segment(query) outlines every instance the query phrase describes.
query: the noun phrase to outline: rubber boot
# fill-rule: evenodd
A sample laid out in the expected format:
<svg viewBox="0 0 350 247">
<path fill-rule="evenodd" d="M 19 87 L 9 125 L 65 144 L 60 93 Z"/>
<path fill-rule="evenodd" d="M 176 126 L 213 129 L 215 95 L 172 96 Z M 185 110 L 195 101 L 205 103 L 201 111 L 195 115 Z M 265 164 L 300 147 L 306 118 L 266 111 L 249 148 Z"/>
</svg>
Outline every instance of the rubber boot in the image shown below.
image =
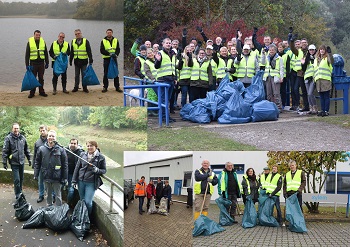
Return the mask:
<svg viewBox="0 0 350 247">
<path fill-rule="evenodd" d="M 63 93 L 69 94 L 67 93 L 69 93 L 66 89 L 67 82 L 62 82 Z"/>
<path fill-rule="evenodd" d="M 208 211 L 202 211 L 202 213 L 205 217 L 206 216 L 208 215 Z"/>
<path fill-rule="evenodd" d="M 195 211 L 194 214 L 194 220 L 195 220 L 199 217 L 200 213 L 200 212 Z"/>
<path fill-rule="evenodd" d="M 56 81 L 52 81 L 53 85 L 53 95 L 56 95 L 57 91 L 57 81 L 55 82 Z"/>
</svg>

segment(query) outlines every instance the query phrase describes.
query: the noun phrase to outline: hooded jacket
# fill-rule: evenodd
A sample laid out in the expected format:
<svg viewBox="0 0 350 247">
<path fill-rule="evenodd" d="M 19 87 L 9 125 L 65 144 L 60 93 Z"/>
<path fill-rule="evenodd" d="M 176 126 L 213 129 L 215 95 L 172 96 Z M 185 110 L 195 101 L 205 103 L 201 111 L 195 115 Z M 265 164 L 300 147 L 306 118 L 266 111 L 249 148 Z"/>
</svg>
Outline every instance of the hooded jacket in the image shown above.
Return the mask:
<svg viewBox="0 0 350 247">
<path fill-rule="evenodd" d="M 7 164 L 7 160 L 8 160 L 10 165 L 24 165 L 25 158 L 26 156 L 29 162 L 30 160 L 30 151 L 28 147 L 26 139 L 23 135 L 19 134 L 18 136 L 11 132 L 5 138 L 3 147 L 2 152 L 3 164 Z"/>
</svg>

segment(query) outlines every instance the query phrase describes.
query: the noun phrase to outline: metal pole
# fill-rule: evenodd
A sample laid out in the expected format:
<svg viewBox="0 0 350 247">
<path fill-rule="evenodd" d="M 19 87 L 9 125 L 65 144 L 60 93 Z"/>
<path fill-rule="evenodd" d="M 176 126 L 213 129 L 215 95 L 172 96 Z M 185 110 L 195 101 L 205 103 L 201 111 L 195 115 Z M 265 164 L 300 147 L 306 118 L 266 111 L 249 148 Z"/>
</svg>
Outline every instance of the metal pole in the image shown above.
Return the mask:
<svg viewBox="0 0 350 247">
<path fill-rule="evenodd" d="M 335 195 L 337 195 L 337 166 L 335 166 Z M 336 214 L 337 203 L 336 201 L 334 204 L 334 211 Z"/>
<path fill-rule="evenodd" d="M 57 142 L 55 142 L 56 144 L 57 145 L 61 147 L 75 156 L 81 160 L 85 161 L 87 163 L 92 166 L 93 166 L 93 164 L 84 159 L 73 152 L 65 147 L 61 145 Z"/>
<path fill-rule="evenodd" d="M 111 189 L 110 204 L 110 214 L 113 210 L 113 187 L 114 187 L 112 183 L 111 184 Z"/>
</svg>

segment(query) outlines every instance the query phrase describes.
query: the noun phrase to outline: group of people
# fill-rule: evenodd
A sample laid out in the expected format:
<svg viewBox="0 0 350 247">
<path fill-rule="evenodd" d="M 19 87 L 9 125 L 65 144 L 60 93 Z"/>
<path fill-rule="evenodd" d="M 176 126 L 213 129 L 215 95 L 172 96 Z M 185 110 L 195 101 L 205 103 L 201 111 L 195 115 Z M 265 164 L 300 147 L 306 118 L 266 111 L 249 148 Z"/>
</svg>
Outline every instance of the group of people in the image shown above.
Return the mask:
<svg viewBox="0 0 350 247">
<path fill-rule="evenodd" d="M 248 198 L 251 199 L 254 204 L 259 201 L 259 195 L 263 189 L 269 197 L 275 199 L 275 204 L 277 212 L 277 222 L 281 225 L 283 224 L 283 220 L 280 205 L 280 196 L 282 192 L 285 199 L 296 193 L 301 208 L 302 210 L 302 193 L 306 185 L 306 180 L 305 173 L 297 168 L 296 162 L 292 160 L 289 164 L 290 171 L 287 172 L 284 177 L 278 173 L 278 165 L 273 165 L 271 173 L 269 167 L 265 167 L 263 173 L 259 176 L 256 175 L 253 168 L 248 168 L 240 184 L 238 180 L 237 174 L 234 169 L 233 163 L 229 162 L 226 162 L 225 167 L 218 177 L 210 167 L 210 162 L 207 160 L 202 160 L 202 168 L 195 170 L 195 182 L 194 186 L 195 200 L 195 206 L 194 219 L 197 219 L 201 213 L 207 217 L 211 196 L 214 192 L 214 186 L 218 186 L 218 194 L 223 197 L 231 201 L 232 203 L 227 209 L 235 224 L 237 222 L 235 219 L 237 204 L 237 198 L 242 198 L 245 205 Z"/>
<path fill-rule="evenodd" d="M 35 30 L 33 36 L 28 39 L 25 56 L 25 62 L 27 69 L 30 69 L 41 85 L 39 88 L 39 95 L 45 97 L 49 96 L 44 89 L 44 77 L 45 69 L 49 69 L 49 55 L 52 60 L 52 68 L 54 68 L 55 59 L 62 53 L 63 54 L 69 56 L 69 63 L 72 67 L 74 59 L 75 77 L 75 83 L 72 92 L 76 92 L 79 90 L 80 76 L 83 81 L 84 74 L 88 64 L 93 64 L 93 58 L 90 44 L 88 40 L 84 38 L 80 29 L 74 30 L 75 37 L 70 44 L 65 40 L 65 33 L 60 32 L 57 39 L 51 45 L 49 52 L 46 43 L 42 37 L 40 30 Z M 117 58 L 120 53 L 120 48 L 118 39 L 113 36 L 113 30 L 107 28 L 106 35 L 101 42 L 100 47 L 100 53 L 102 54 L 104 71 L 103 82 L 103 88 L 102 93 L 107 92 L 109 84 L 108 77 L 107 78 L 109 64 L 112 58 L 117 64 Z M 67 85 L 67 70 L 61 74 L 62 92 L 68 94 Z M 53 86 L 53 95 L 57 94 L 58 75 L 53 72 L 52 82 Z M 118 76 L 114 78 L 114 86 L 117 92 L 122 92 L 119 82 L 119 78 Z M 35 95 L 36 87 L 30 91 L 28 98 L 34 97 Z M 86 85 L 82 85 L 84 92 L 88 93 L 89 91 Z"/>
<path fill-rule="evenodd" d="M 106 160 L 99 150 L 98 145 L 96 141 L 87 141 L 87 151 L 83 151 L 76 138 L 71 139 L 68 147 L 64 147 L 58 144 L 56 140 L 57 134 L 55 130 L 48 130 L 47 126 L 43 125 L 39 125 L 40 138 L 34 143 L 34 152 L 32 161 L 26 138 L 20 132 L 20 127 L 18 123 L 12 124 L 12 131 L 5 138 L 2 152 L 3 166 L 6 171 L 10 163 L 14 181 L 14 191 L 17 200 L 22 192 L 22 188 L 24 177 L 24 172 L 25 158 L 27 158 L 29 166 L 33 165 L 34 173 L 34 179 L 38 180 L 39 196 L 36 202 L 41 203 L 44 199 L 44 191 L 46 191 L 46 200 L 47 206 L 55 205 L 58 206 L 62 205 L 62 188 L 68 184 L 68 194 L 67 199 L 68 203 L 72 202 L 74 195 L 74 188 L 78 188 L 80 199 L 84 199 L 90 215 L 92 211 L 92 203 L 95 191 L 102 185 L 101 175 L 106 173 Z"/>
<path fill-rule="evenodd" d="M 258 28 L 254 28 L 252 36 L 243 38 L 242 32 L 238 30 L 235 37 L 226 42 L 226 38 L 216 37 L 215 42 L 207 37 L 201 27 L 197 28 L 205 42 L 193 38 L 187 44 L 187 28 L 183 29 L 182 36 L 182 47 L 179 46 L 179 40 L 166 37 L 161 41 L 161 45 L 153 44 L 149 41 L 143 43 L 140 37 L 134 42 L 131 51 L 136 57 L 134 64 L 134 70 L 136 75 L 145 80 L 161 82 L 170 85 L 168 90 L 170 101 L 170 112 L 174 113 L 179 92 L 181 92 L 181 108 L 187 103 L 187 99 L 191 102 L 197 99 L 206 97 L 206 93 L 217 88 L 224 77 L 228 74 L 230 81 L 240 80 L 246 88 L 250 86 L 254 75 L 259 71 L 263 70 L 263 80 L 266 99 L 275 103 L 281 113 L 284 108 L 301 112 L 306 112 L 320 116 L 329 116 L 332 65 L 334 61 L 330 46 L 321 45 L 317 50 L 314 44 L 309 45 L 306 38 L 298 39 L 298 35 L 293 32 L 293 27 L 289 29 L 288 39 L 280 42 L 277 37 L 272 41 L 271 36 L 265 36 L 261 45 L 257 40 Z M 322 111 L 318 111 L 314 91 L 315 87 L 319 93 Z M 300 107 L 300 87 L 302 92 L 303 107 Z M 289 96 L 291 99 L 291 106 L 289 102 Z M 176 121 L 171 118 L 170 122 Z M 164 94 L 162 100 L 164 104 Z M 289 95 L 289 87 L 291 91 Z"/>
<path fill-rule="evenodd" d="M 158 178 L 157 183 L 155 188 L 154 183 L 152 179 L 151 178 L 148 185 L 146 185 L 145 178 L 144 176 L 141 176 L 140 180 L 136 183 L 134 193 L 135 197 L 139 199 L 139 214 L 141 215 L 146 211 L 144 210 L 143 209 L 144 199 L 147 198 L 147 204 L 146 202 L 147 212 L 149 211 L 150 205 L 151 200 L 155 200 L 155 205 L 159 205 L 161 201 L 162 197 L 167 199 L 167 211 L 169 214 L 170 210 L 170 204 L 172 197 L 172 189 L 170 185 L 168 180 L 165 180 L 163 185 L 163 182 L 161 178 Z"/>
</svg>

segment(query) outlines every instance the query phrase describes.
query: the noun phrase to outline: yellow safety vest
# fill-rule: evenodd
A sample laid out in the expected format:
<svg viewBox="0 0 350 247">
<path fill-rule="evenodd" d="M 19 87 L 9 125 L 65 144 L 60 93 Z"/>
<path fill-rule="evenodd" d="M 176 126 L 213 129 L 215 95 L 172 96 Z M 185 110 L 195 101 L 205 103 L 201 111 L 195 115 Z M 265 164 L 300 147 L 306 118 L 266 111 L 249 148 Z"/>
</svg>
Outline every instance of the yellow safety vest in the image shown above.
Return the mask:
<svg viewBox="0 0 350 247">
<path fill-rule="evenodd" d="M 302 50 L 303 49 L 298 49 L 298 56 L 294 56 L 296 55 L 294 53 L 293 62 L 293 70 L 296 72 L 303 69 L 302 68 L 301 60 L 304 56 L 304 54 Z"/>
<path fill-rule="evenodd" d="M 30 56 L 30 60 L 35 60 L 39 58 L 43 60 L 45 59 L 45 41 L 40 36 L 39 47 L 38 49 L 34 38 L 35 37 L 31 37 L 29 38 Z M 38 58 L 38 54 L 39 52 L 39 56 Z"/>
<path fill-rule="evenodd" d="M 110 53 L 114 53 L 116 52 L 117 42 L 118 42 L 117 38 L 113 38 L 112 42 L 112 46 L 109 40 L 105 39 L 103 39 L 103 42 L 105 50 Z M 104 55 L 102 53 L 102 58 L 110 58 L 110 56 Z"/>
<path fill-rule="evenodd" d="M 311 64 L 311 60 L 310 62 L 307 66 L 304 76 L 304 80 L 310 77 L 313 77 L 314 75 L 314 66 L 312 62 Z"/>
<path fill-rule="evenodd" d="M 155 79 L 157 78 L 157 69 L 155 69 L 155 67 L 154 62 L 150 61 L 152 60 L 146 59 L 145 63 L 150 67 L 150 70 L 152 74 Z M 150 79 L 146 74 L 146 73 L 144 74 L 146 78 L 150 80 Z M 144 68 L 144 65 L 143 66 Z"/>
<path fill-rule="evenodd" d="M 161 65 L 159 69 L 158 68 L 157 77 L 160 78 L 165 76 L 169 76 L 176 75 L 175 67 L 176 63 L 176 58 L 174 54 L 172 57 L 172 59 L 170 59 L 169 55 L 162 50 L 160 51 L 162 58 Z"/>
<path fill-rule="evenodd" d="M 207 72 L 210 65 L 210 61 L 208 60 L 202 63 L 201 67 L 199 63 L 196 58 L 193 62 L 194 63 L 192 68 L 191 79 L 192 80 L 194 81 L 197 80 L 209 81 L 208 72 Z"/>
<path fill-rule="evenodd" d="M 248 190 L 248 195 L 251 193 L 250 184 L 249 180 L 247 176 L 248 175 L 243 175 L 243 179 L 245 179 L 247 184 Z M 244 194 L 243 186 L 240 187 L 241 191 L 241 194 Z"/>
<path fill-rule="evenodd" d="M 270 193 L 271 194 L 277 187 L 278 181 L 281 176 L 280 174 L 276 174 L 271 181 L 272 175 L 272 173 L 270 173 L 266 180 L 267 184 L 265 187 L 266 187 L 266 193 Z M 279 196 L 280 196 L 281 192 L 281 190 L 280 190 L 274 195 Z"/>
<path fill-rule="evenodd" d="M 267 182 L 268 180 L 267 181 L 268 175 L 266 179 L 266 177 L 264 173 L 260 176 L 260 180 L 261 188 L 266 190 L 267 187 L 269 183 Z"/>
<path fill-rule="evenodd" d="M 291 171 L 289 171 L 286 175 L 286 184 L 287 186 L 286 191 L 298 191 L 299 188 L 301 184 L 301 176 L 302 172 L 301 170 L 297 170 L 292 180 Z"/>
<path fill-rule="evenodd" d="M 219 58 L 219 63 L 217 67 L 216 75 L 217 79 L 221 79 L 225 77 L 226 73 L 226 71 L 225 73 L 226 68 L 231 68 L 232 66 L 233 60 L 229 58 L 227 62 L 227 64 L 226 66 L 225 60 L 220 57 Z M 232 75 L 229 76 L 230 80 L 232 80 Z"/>
<path fill-rule="evenodd" d="M 271 77 L 278 76 L 276 77 L 280 78 L 280 61 L 281 57 L 277 57 L 276 62 L 276 64 L 275 69 L 272 69 L 269 62 L 267 60 L 267 56 L 266 59 L 266 64 L 264 73 L 263 78 L 263 80 L 267 80 L 265 79 L 269 76 L 273 76 Z"/>
<path fill-rule="evenodd" d="M 141 65 L 140 72 L 144 75 L 145 75 L 144 64 L 146 60 L 142 57 L 141 56 L 137 56 L 135 59 L 135 60 L 138 59 L 139 60 Z"/>
<path fill-rule="evenodd" d="M 76 43 L 76 39 L 73 39 L 72 43 L 72 47 L 74 51 L 74 59 L 88 59 L 88 56 L 86 48 L 86 39 L 84 38 L 82 38 L 82 42 L 80 46 Z"/>
<path fill-rule="evenodd" d="M 60 47 L 57 41 L 57 40 L 53 42 L 53 51 L 56 56 L 58 56 L 62 51 L 62 53 L 66 53 L 68 49 L 68 42 L 64 41 L 61 51 L 60 48 Z M 52 61 L 55 61 L 55 59 L 52 59 Z"/>
<path fill-rule="evenodd" d="M 318 79 L 323 79 L 331 81 L 331 75 L 333 68 L 331 64 L 328 64 L 327 58 L 323 58 L 318 65 L 317 57 L 314 61 L 314 77 L 315 81 L 320 80 Z"/>
<path fill-rule="evenodd" d="M 222 171 L 220 181 L 220 191 L 222 192 L 226 192 L 226 188 L 225 173 L 228 173 L 224 171 Z M 242 186 L 237 180 L 238 187 L 240 188 L 238 188 L 242 195 Z M 235 179 L 235 175 L 233 175 L 234 177 Z M 237 177 L 237 174 L 236 175 Z"/>
<path fill-rule="evenodd" d="M 184 58 L 182 58 L 184 62 L 183 66 L 179 73 L 180 73 L 180 77 L 179 78 L 180 80 L 189 79 L 191 78 L 192 67 L 189 67 L 185 65 L 186 59 Z"/>
<path fill-rule="evenodd" d="M 287 73 L 287 65 L 286 67 L 289 54 L 288 56 L 288 54 L 284 54 L 282 57 L 284 65 L 284 79 L 286 77 Z M 288 72 L 290 72 L 289 70 Z"/>
<path fill-rule="evenodd" d="M 195 181 L 194 186 L 194 193 L 197 194 L 201 194 L 201 182 L 203 181 Z M 209 190 L 210 194 L 213 194 L 214 192 L 214 187 L 211 182 L 210 184 L 208 181 L 209 185 Z M 211 171 L 211 176 L 208 177 L 211 179 L 213 179 L 215 174 L 213 173 L 215 172 Z M 203 174 L 202 170 L 200 168 L 199 170 L 197 170 L 201 173 L 199 174 Z"/>
<path fill-rule="evenodd" d="M 216 62 L 211 58 L 210 60 L 212 68 L 212 73 L 213 77 L 216 77 L 217 73 L 217 68 L 218 70 Z M 215 82 L 214 83 L 215 85 Z"/>
<path fill-rule="evenodd" d="M 248 78 L 252 78 L 255 74 L 255 66 L 256 56 L 251 54 L 248 56 L 248 60 L 246 60 L 244 55 L 240 55 L 242 56 L 242 60 L 240 62 L 237 67 L 237 77 L 240 78 L 244 78 L 246 75 Z"/>
</svg>

